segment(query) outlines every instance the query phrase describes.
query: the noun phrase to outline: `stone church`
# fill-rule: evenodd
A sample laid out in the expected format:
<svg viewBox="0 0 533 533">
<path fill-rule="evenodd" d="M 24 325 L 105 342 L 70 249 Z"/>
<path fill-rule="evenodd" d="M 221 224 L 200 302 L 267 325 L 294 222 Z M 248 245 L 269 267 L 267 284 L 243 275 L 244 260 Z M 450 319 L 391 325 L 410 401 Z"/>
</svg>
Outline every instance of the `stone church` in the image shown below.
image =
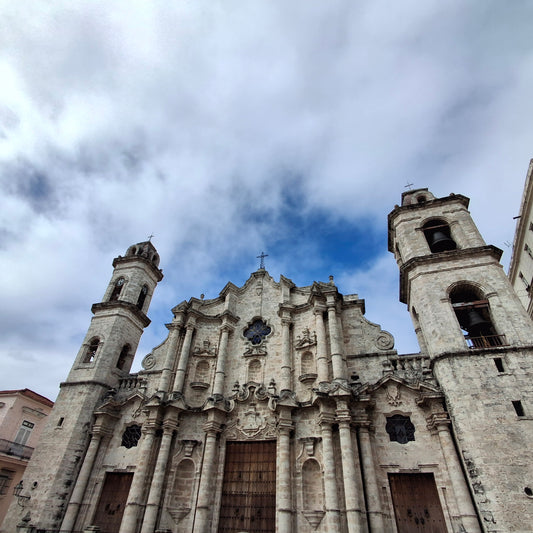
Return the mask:
<svg viewBox="0 0 533 533">
<path fill-rule="evenodd" d="M 3 526 L 3 532 L 200 533 L 233 533 L 529 532 L 533 530 L 533 470 L 531 452 L 533 437 L 533 325 L 499 264 L 501 249 L 485 244 L 468 211 L 469 199 L 459 194 L 436 199 L 426 188 L 406 192 L 388 217 L 389 245 L 400 270 L 400 300 L 408 306 L 419 341 L 421 353 L 401 355 L 395 351 L 393 336 L 365 318 L 365 302 L 357 294 L 341 295 L 332 279 L 299 288 L 286 277 L 275 280 L 260 267 L 241 288 L 229 282 L 215 299 L 191 299 L 174 306 L 168 336 L 142 360 L 143 371 L 129 373 L 157 283 L 162 279 L 158 253 L 150 241 L 133 245 L 113 262 L 113 274 L 101 302 L 92 305 L 93 318 L 24 477 L 23 487 Z"/>
</svg>

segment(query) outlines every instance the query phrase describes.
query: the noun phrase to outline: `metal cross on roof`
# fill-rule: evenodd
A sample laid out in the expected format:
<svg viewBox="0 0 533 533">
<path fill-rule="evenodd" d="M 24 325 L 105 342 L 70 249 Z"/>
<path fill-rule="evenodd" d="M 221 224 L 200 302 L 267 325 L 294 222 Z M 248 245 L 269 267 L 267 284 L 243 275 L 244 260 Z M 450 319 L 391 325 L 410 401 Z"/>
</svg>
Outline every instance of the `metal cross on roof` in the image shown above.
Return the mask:
<svg viewBox="0 0 533 533">
<path fill-rule="evenodd" d="M 148 236 L 148 242 L 151 242 L 151 238 L 152 238 L 155 236 L 152 234 Z"/>
<path fill-rule="evenodd" d="M 408 188 L 406 189 L 411 190 L 411 187 L 415 184 L 411 183 L 408 182 L 404 187 L 404 188 Z"/>
<path fill-rule="evenodd" d="M 269 256 L 267 255 L 269 254 L 264 254 L 264 252 L 262 252 L 260 256 L 255 256 L 258 258 L 260 258 L 260 269 L 264 269 L 265 268 L 264 263 L 264 258 Z"/>
</svg>

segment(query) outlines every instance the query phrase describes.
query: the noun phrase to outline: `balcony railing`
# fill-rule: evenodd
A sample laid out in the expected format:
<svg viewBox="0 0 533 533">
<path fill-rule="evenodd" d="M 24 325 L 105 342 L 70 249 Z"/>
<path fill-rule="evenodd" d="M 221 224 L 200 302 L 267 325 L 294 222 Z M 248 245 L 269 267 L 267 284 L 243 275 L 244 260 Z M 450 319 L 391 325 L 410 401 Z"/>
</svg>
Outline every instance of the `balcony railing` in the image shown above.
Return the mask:
<svg viewBox="0 0 533 533">
<path fill-rule="evenodd" d="M 472 337 L 468 335 L 465 335 L 465 338 L 470 349 L 474 349 L 481 348 L 489 348 L 493 347 L 506 346 L 507 344 L 505 335 L 489 335 L 476 337 Z"/>
<path fill-rule="evenodd" d="M 17 457 L 24 460 L 29 460 L 33 452 L 34 448 L 27 446 L 3 439 L 0 439 L 0 453 L 8 455 Z"/>
</svg>

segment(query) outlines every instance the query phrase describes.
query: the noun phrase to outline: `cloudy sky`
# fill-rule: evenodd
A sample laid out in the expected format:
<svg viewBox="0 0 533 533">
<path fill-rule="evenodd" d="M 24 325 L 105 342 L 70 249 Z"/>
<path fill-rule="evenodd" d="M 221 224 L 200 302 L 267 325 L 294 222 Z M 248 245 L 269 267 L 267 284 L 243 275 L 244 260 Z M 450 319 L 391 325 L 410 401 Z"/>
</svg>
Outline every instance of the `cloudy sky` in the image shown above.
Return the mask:
<svg viewBox="0 0 533 533">
<path fill-rule="evenodd" d="M 152 233 L 165 275 L 157 290 L 149 314 L 153 322 L 144 334 L 134 365 L 166 336 L 172 306 L 192 296 L 216 297 L 228 280 L 240 286 L 258 266 L 257 254 L 266 252 L 266 268 L 277 281 L 281 273 L 302 286 L 333 275 L 341 293 L 356 293 L 366 300 L 368 318 L 394 334 L 399 353 L 418 352 L 406 306 L 398 303 L 398 272 L 386 245 L 386 218 L 409 183 L 431 189 L 438 197 L 460 192 L 471 198 L 471 211 L 488 243 L 501 247 L 507 264 L 527 166 L 533 154 L 533 41 L 531 34 L 533 3 L 526 1 L 423 1 L 288 0 L 78 1 L 0 0 L 0 265 L 2 276 L 0 307 L 0 389 L 30 388 L 54 400 L 89 326 L 91 304 L 101 300 L 112 271 L 112 259 Z"/>
</svg>

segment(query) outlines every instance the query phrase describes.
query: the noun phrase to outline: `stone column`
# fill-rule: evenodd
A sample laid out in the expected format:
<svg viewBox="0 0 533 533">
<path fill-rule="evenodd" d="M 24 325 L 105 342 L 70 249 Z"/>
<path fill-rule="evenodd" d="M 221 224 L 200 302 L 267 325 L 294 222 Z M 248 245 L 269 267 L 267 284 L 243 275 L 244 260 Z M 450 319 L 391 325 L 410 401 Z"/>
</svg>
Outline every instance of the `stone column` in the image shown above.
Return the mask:
<svg viewBox="0 0 533 533">
<path fill-rule="evenodd" d="M 229 335 L 231 328 L 227 324 L 223 324 L 221 328 L 221 332 L 219 349 L 216 368 L 215 377 L 213 388 L 213 396 L 223 396 L 224 388 L 227 351 Z"/>
<path fill-rule="evenodd" d="M 78 514 L 84 498 L 85 492 L 88 482 L 100 444 L 102 437 L 102 433 L 94 431 L 88 448 L 71 497 L 60 529 L 61 532 L 71 532 L 75 524 Z"/>
<path fill-rule="evenodd" d="M 314 312 L 315 316 L 315 323 L 317 338 L 317 373 L 318 383 L 329 382 L 329 374 L 327 352 L 326 334 L 323 316 L 324 308 L 320 306 L 315 306 Z"/>
<path fill-rule="evenodd" d="M 291 479 L 290 440 L 290 432 L 294 428 L 291 420 L 290 409 L 285 412 L 281 411 L 278 429 L 276 468 L 277 473 L 276 478 L 276 514 L 277 526 L 276 531 L 279 533 L 291 533 L 292 529 L 292 502 Z"/>
<path fill-rule="evenodd" d="M 337 321 L 337 311 L 335 302 L 328 302 L 328 312 L 329 334 L 329 341 L 331 353 L 331 365 L 333 369 L 333 379 L 336 380 L 346 381 L 346 365 L 343 359 L 342 351 L 343 352 L 340 335 L 339 324 Z"/>
<path fill-rule="evenodd" d="M 167 468 L 168 459 L 170 454 L 173 434 L 177 426 L 175 416 L 173 416 L 163 422 L 163 434 L 154 472 L 151 483 L 142 526 L 141 533 L 153 533 L 156 523 L 160 507 L 162 490 Z"/>
<path fill-rule="evenodd" d="M 355 458 L 358 454 L 358 449 L 354 450 L 351 431 L 351 414 L 345 401 L 341 399 L 338 403 L 336 412 L 339 430 L 344 488 L 345 495 L 346 513 L 348 528 L 348 533 L 364 533 L 367 531 L 366 522 L 366 515 L 364 511 L 364 501 L 360 492 L 358 494 L 358 487 L 362 484 L 356 482 L 360 479 L 360 472 L 356 465 Z"/>
<path fill-rule="evenodd" d="M 292 391 L 291 377 L 292 375 L 292 367 L 290 343 L 290 326 L 291 322 L 289 318 L 282 318 L 281 321 L 282 325 L 281 338 L 282 361 L 281 372 L 281 394 L 285 391 Z"/>
<path fill-rule="evenodd" d="M 169 343 L 159 383 L 158 390 L 166 394 L 169 390 L 170 382 L 176 356 L 177 348 L 182 326 L 181 323 L 174 322 L 166 325 L 169 330 Z"/>
<path fill-rule="evenodd" d="M 210 421 L 205 424 L 204 429 L 206 433 L 204 453 L 202 468 L 200 480 L 194 525 L 194 531 L 198 533 L 209 533 L 210 529 L 212 496 L 214 492 L 214 483 L 215 463 L 217 451 L 217 435 L 220 430 L 220 423 L 214 421 Z"/>
<path fill-rule="evenodd" d="M 461 522 L 465 529 L 469 533 L 479 533 L 481 530 L 473 504 L 471 495 L 467 486 L 450 430 L 450 421 L 446 413 L 432 415 L 432 423 L 437 429 L 440 442 L 447 469 L 457 504 Z"/>
<path fill-rule="evenodd" d="M 193 333 L 194 333 L 196 320 L 194 317 L 190 317 L 186 326 L 186 332 L 176 372 L 173 388 L 173 392 L 179 393 L 183 393 L 183 389 L 186 371 L 187 369 Z"/>
<path fill-rule="evenodd" d="M 337 480 L 332 435 L 332 427 L 333 417 L 321 412 L 319 421 L 321 427 L 324 479 L 326 515 L 326 521 L 328 525 L 328 531 L 335 532 L 340 531 L 340 513 L 337 486 Z"/>
<path fill-rule="evenodd" d="M 139 512 L 142 508 L 144 504 L 143 499 L 143 492 L 147 475 L 152 448 L 155 436 L 155 428 L 153 424 L 146 424 L 143 428 L 143 437 L 140 444 L 139 455 L 139 459 L 129 492 L 123 517 L 120 528 L 119 533 L 131 533 L 137 530 L 137 523 Z"/>
<path fill-rule="evenodd" d="M 362 461 L 362 465 L 367 501 L 367 510 L 370 526 L 371 533 L 384 531 L 383 517 L 382 514 L 380 493 L 377 481 L 371 443 L 369 431 L 369 422 L 362 422 L 359 426 L 359 443 Z"/>
</svg>

